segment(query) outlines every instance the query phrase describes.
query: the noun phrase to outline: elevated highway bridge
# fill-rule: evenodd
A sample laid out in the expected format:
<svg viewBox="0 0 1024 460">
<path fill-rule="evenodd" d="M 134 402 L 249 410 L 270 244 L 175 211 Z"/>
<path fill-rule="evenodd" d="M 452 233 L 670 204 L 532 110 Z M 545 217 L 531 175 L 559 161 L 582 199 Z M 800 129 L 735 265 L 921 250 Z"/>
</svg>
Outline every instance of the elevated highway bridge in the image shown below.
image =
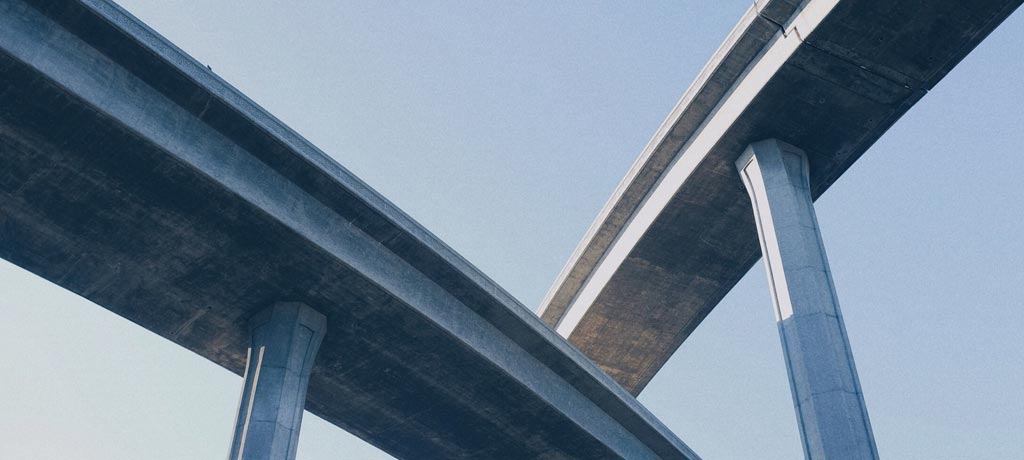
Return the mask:
<svg viewBox="0 0 1024 460">
<path fill-rule="evenodd" d="M 303 407 L 401 459 L 699 459 L 633 397 L 759 256 L 761 247 L 778 256 L 777 311 L 801 308 L 802 297 L 825 279 L 788 280 L 791 262 L 815 259 L 806 243 L 816 236 L 810 199 L 823 193 L 870 145 L 1022 2 L 1018 0 L 947 1 L 875 0 L 768 0 L 755 2 L 644 151 L 552 289 L 538 317 L 430 233 L 337 163 L 148 27 L 108 0 L 0 0 L 0 256 L 244 377 L 231 459 L 293 459 Z M 842 360 L 806 361 L 810 380 Z M 787 212 L 754 214 L 750 196 Z M 775 232 L 784 221 L 809 231 Z M 834 438 L 862 440 L 841 429 Z M 816 271 L 828 273 L 823 256 Z"/>
<path fill-rule="evenodd" d="M 635 395 L 639 393 L 674 352 L 761 255 L 749 197 L 733 164 L 751 143 L 773 137 L 801 148 L 809 159 L 811 196 L 815 199 L 824 193 L 861 155 L 1022 2 L 1010 0 L 980 1 L 795 0 L 757 2 L 737 25 L 650 140 L 598 216 L 543 301 L 537 313 Z"/>
</svg>

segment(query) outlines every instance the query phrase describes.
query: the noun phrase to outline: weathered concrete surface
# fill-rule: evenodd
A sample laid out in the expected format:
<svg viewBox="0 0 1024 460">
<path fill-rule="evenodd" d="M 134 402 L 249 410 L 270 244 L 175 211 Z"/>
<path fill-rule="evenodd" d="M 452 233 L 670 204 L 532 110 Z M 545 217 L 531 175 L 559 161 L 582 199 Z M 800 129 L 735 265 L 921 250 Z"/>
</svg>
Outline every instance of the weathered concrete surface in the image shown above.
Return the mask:
<svg viewBox="0 0 1024 460">
<path fill-rule="evenodd" d="M 917 101 L 1023 2 L 1019 0 L 843 0 L 812 0 L 806 1 L 756 1 L 648 144 L 576 250 L 540 307 L 541 317 L 634 394 L 638 394 L 673 353 L 760 256 L 748 198 L 733 164 L 749 143 L 772 137 L 804 148 L 810 160 L 812 197 L 817 198 Z"/>
<path fill-rule="evenodd" d="M 310 374 L 319 348 L 326 331 L 326 317 L 305 305 L 297 303 L 278 303 L 255 315 L 249 322 L 249 345 L 243 386 L 228 460 L 295 460 Z"/>
<path fill-rule="evenodd" d="M 241 375 L 246 362 L 247 322 L 254 314 L 279 301 L 301 302 L 327 316 L 327 332 L 310 377 L 306 409 L 402 459 L 694 459 L 694 454 L 609 377 L 514 299 L 407 216 L 270 115 L 113 4 L 103 0 L 49 1 L 0 0 L 0 235 L 1 256 Z"/>
<path fill-rule="evenodd" d="M 735 163 L 751 201 L 788 373 L 805 456 L 809 460 L 878 460 L 878 455 L 862 391 L 811 198 L 807 156 L 797 148 L 773 139 L 752 143 Z"/>
</svg>

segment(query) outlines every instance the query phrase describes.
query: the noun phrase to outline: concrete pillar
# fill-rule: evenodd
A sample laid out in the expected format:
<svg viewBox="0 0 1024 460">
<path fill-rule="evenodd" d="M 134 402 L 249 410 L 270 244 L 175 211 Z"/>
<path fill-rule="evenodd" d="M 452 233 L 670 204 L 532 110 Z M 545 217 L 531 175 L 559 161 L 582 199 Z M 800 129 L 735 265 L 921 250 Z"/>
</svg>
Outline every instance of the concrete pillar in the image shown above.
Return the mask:
<svg viewBox="0 0 1024 460">
<path fill-rule="evenodd" d="M 876 460 L 878 456 L 861 389 L 814 210 L 809 185 L 808 161 L 801 150 L 771 138 L 750 145 L 736 164 L 751 199 L 777 320 L 806 459 L 813 460 Z"/>
<path fill-rule="evenodd" d="M 250 344 L 242 392 L 229 460 L 294 460 L 310 372 L 326 328 L 326 318 L 313 309 L 299 303 L 278 303 L 258 314 L 249 321 Z"/>
</svg>

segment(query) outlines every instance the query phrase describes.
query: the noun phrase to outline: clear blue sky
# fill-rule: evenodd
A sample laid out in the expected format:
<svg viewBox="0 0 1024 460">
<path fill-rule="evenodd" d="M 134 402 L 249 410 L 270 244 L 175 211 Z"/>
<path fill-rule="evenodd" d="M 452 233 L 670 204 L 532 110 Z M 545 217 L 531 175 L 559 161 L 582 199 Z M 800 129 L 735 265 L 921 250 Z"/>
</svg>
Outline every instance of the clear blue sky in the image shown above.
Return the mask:
<svg viewBox="0 0 1024 460">
<path fill-rule="evenodd" d="M 319 146 L 430 229 L 529 306 L 535 307 L 606 199 L 658 125 L 752 0 L 574 3 L 395 2 L 163 1 L 123 0 L 124 6 Z M 1019 185 L 1024 174 L 1024 13 L 1018 11 L 912 110 L 818 202 L 818 212 L 881 456 L 887 459 L 1024 459 L 1024 189 Z M 236 375 L 3 261 L 0 270 L 0 459 L 204 459 L 225 458 L 242 379 Z M 639 397 L 641 401 L 705 459 L 793 460 L 803 457 L 764 273 L 760 263 L 740 282 Z M 306 414 L 298 454 L 301 460 L 390 458 L 339 429 Z"/>
</svg>

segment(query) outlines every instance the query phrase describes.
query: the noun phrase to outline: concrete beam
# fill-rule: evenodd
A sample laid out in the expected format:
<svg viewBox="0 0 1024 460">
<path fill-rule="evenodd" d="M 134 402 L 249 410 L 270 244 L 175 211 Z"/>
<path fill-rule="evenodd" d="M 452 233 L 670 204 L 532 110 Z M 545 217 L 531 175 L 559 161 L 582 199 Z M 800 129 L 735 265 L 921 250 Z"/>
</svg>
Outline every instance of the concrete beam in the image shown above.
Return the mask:
<svg viewBox="0 0 1024 460">
<path fill-rule="evenodd" d="M 696 455 L 615 382 L 492 281 L 372 189 L 211 72 L 109 1 L 0 0 L 0 165 L 0 256 L 241 375 L 246 365 L 247 319 L 282 298 L 302 303 L 326 316 L 329 329 L 310 374 L 306 409 L 399 458 L 494 459 L 696 459 Z"/>
<path fill-rule="evenodd" d="M 773 139 L 753 143 L 735 163 L 751 201 L 788 373 L 806 458 L 810 460 L 877 460 L 878 456 L 859 380 L 811 198 L 808 160 L 801 150 Z"/>
</svg>

